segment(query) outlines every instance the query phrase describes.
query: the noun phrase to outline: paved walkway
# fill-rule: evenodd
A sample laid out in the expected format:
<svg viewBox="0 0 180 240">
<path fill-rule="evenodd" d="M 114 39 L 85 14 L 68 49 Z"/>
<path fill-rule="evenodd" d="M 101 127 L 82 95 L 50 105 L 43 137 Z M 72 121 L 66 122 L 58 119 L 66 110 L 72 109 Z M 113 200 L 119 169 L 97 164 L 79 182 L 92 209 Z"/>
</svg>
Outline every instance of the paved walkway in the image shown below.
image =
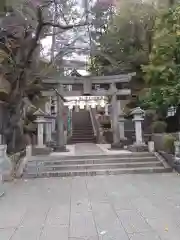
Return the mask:
<svg viewBox="0 0 180 240">
<path fill-rule="evenodd" d="M 102 148 L 99 148 L 96 144 L 92 143 L 79 143 L 81 144 L 76 144 L 75 147 L 75 155 L 79 156 L 82 155 L 100 155 L 104 154 L 103 150 L 100 149 Z"/>
<path fill-rule="evenodd" d="M 8 184 L 5 197 L 1 198 L 0 203 L 0 240 L 130 240 L 180 240 L 180 177 L 174 173 L 169 174 L 131 175 L 93 177 L 36 179 L 27 181 L 21 180 Z"/>
<path fill-rule="evenodd" d="M 58 152 L 54 152 L 49 155 L 54 156 L 76 156 L 93 155 L 108 155 L 121 154 L 126 154 L 130 153 L 130 151 L 124 150 L 110 150 L 111 146 L 110 144 L 103 144 L 85 143 L 79 143 L 77 144 L 71 145 L 67 145 L 68 152 L 64 152 L 60 153 Z"/>
</svg>

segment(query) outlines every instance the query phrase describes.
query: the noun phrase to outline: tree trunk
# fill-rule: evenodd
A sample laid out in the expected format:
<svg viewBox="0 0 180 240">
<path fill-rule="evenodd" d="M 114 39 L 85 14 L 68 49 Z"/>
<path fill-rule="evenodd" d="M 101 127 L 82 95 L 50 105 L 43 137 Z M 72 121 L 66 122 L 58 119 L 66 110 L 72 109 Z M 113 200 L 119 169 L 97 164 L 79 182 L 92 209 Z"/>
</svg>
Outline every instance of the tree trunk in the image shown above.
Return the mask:
<svg viewBox="0 0 180 240">
<path fill-rule="evenodd" d="M 15 153 L 20 151 L 24 149 L 26 145 L 24 140 L 24 126 L 22 116 L 23 105 L 22 98 L 19 96 L 18 95 L 18 100 L 14 102 L 13 107 L 11 102 L 8 107 L 7 110 L 7 122 L 4 133 L 7 146 L 7 152 L 10 153 Z"/>
</svg>

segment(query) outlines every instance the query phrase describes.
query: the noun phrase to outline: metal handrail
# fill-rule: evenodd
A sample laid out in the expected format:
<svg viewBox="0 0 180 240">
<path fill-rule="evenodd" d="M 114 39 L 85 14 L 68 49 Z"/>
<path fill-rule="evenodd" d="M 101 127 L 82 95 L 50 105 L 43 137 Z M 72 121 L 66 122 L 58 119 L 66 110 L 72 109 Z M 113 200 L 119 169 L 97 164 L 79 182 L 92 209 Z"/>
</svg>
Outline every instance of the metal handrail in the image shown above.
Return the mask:
<svg viewBox="0 0 180 240">
<path fill-rule="evenodd" d="M 94 136 L 98 137 L 97 136 L 97 131 L 95 125 L 95 120 L 93 116 L 92 110 L 90 107 L 89 113 L 90 111 L 90 116 L 93 128 Z"/>
</svg>

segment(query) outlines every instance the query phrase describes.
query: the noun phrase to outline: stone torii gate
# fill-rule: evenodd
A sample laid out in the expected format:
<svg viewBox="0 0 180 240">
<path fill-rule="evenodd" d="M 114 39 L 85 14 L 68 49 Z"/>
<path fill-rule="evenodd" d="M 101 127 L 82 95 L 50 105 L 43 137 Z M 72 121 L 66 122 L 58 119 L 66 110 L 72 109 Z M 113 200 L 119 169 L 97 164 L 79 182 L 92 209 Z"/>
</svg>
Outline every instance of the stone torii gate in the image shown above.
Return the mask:
<svg viewBox="0 0 180 240">
<path fill-rule="evenodd" d="M 136 73 L 129 73 L 127 74 L 116 75 L 110 76 L 104 76 L 96 77 L 92 76 L 82 77 L 50 77 L 43 80 L 44 85 L 46 85 L 48 89 L 57 89 L 59 94 L 53 90 L 44 91 L 43 94 L 45 96 L 57 96 L 57 120 L 58 118 L 57 124 L 58 128 L 57 139 L 57 146 L 55 150 L 60 151 L 66 151 L 64 136 L 63 123 L 63 117 L 62 119 L 64 105 L 63 100 L 61 96 L 65 97 L 74 96 L 111 96 L 111 101 L 112 111 L 111 115 L 113 135 L 113 144 L 115 145 L 120 143 L 120 139 L 124 137 L 122 126 L 121 127 L 121 131 L 119 131 L 119 117 L 122 116 L 121 99 L 123 99 L 130 95 L 131 95 L 131 90 L 127 85 L 135 74 Z M 108 86 L 108 90 L 102 89 L 98 90 L 94 90 L 93 85 L 104 85 Z M 72 90 L 70 91 L 64 89 L 63 85 L 71 85 Z M 123 84 L 127 84 L 124 88 Z M 123 136 L 120 136 L 120 132 L 121 132 Z"/>
</svg>

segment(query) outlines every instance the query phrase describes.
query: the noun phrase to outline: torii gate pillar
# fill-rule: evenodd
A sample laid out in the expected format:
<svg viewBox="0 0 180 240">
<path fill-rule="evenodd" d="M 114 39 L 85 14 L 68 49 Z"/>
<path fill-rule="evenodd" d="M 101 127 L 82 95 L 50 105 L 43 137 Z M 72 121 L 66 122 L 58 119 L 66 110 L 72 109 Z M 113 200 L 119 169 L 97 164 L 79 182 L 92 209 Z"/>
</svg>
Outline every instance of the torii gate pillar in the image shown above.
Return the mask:
<svg viewBox="0 0 180 240">
<path fill-rule="evenodd" d="M 113 138 L 113 142 L 112 147 L 118 145 L 120 141 L 120 138 L 118 124 L 118 114 L 117 107 L 118 109 L 117 100 L 116 90 L 117 91 L 115 84 L 111 84 L 111 86 L 110 86 L 112 94 L 111 105 L 112 106 L 111 111 L 112 126 Z"/>
<path fill-rule="evenodd" d="M 83 91 L 84 95 L 91 95 L 92 91 L 92 82 L 90 78 L 86 78 L 88 79 L 84 79 L 83 86 Z"/>
<path fill-rule="evenodd" d="M 64 125 L 63 116 L 64 104 L 62 99 L 60 95 L 63 91 L 63 85 L 59 84 L 58 85 L 57 102 L 57 142 L 55 148 L 54 146 L 54 151 L 57 152 L 67 152 L 68 150 L 66 148 L 64 132 Z"/>
</svg>

